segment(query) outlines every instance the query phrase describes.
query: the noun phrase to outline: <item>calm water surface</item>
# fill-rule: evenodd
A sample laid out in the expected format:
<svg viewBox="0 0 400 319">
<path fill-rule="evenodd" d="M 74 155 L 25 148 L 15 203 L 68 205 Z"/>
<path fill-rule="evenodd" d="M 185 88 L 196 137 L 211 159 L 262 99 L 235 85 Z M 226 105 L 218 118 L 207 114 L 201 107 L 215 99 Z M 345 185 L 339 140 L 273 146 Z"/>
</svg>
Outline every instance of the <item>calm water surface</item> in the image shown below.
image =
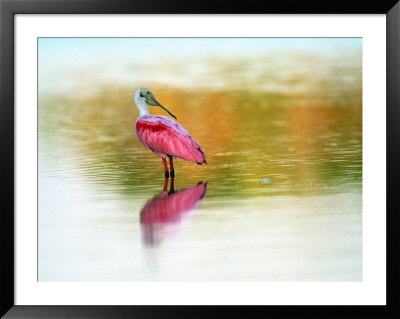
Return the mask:
<svg viewBox="0 0 400 319">
<path fill-rule="evenodd" d="M 164 180 L 161 159 L 143 147 L 135 135 L 134 127 L 138 112 L 133 102 L 134 87 L 118 85 L 105 87 L 98 84 L 99 89 L 86 94 L 40 92 L 39 109 L 39 280 L 52 281 L 74 280 L 119 281 L 191 281 L 195 280 L 232 281 L 246 280 L 271 281 L 362 280 L 362 123 L 361 88 L 337 83 L 337 77 L 345 79 L 349 71 L 340 65 L 335 68 L 330 82 L 319 81 L 310 92 L 277 93 L 244 86 L 207 91 L 180 87 L 150 86 L 157 99 L 174 113 L 180 122 L 204 148 L 209 164 L 200 166 L 177 159 L 175 163 L 176 176 L 172 183 Z M 296 85 L 296 79 L 291 77 L 288 85 Z M 152 107 L 153 114 L 164 114 Z"/>
</svg>

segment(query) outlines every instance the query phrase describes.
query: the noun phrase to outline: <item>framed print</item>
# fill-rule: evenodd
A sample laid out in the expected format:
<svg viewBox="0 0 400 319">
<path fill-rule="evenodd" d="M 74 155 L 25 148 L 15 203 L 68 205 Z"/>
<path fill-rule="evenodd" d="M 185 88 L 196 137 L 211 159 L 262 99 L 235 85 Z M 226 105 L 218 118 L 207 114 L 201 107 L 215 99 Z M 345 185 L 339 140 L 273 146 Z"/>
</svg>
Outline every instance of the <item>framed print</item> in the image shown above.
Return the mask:
<svg viewBox="0 0 400 319">
<path fill-rule="evenodd" d="M 224 9 L 221 5 L 115 1 L 1 1 L 1 123 L 3 202 L 2 316 L 9 317 L 108 317 L 195 316 L 209 311 L 208 305 L 240 306 L 239 311 L 251 311 L 250 305 L 262 305 L 266 316 L 308 315 L 312 305 L 316 316 L 321 312 L 347 317 L 375 312 L 377 317 L 391 317 L 397 312 L 394 289 L 397 279 L 393 243 L 397 240 L 394 178 L 396 178 L 399 92 L 399 4 L 393 0 L 379 3 L 354 1 L 343 7 L 331 1 L 318 5 L 304 0 L 300 8 L 296 2 L 276 3 L 267 8 L 260 4 L 245 10 L 235 4 Z M 219 316 L 237 309 L 214 307 L 212 311 Z"/>
</svg>

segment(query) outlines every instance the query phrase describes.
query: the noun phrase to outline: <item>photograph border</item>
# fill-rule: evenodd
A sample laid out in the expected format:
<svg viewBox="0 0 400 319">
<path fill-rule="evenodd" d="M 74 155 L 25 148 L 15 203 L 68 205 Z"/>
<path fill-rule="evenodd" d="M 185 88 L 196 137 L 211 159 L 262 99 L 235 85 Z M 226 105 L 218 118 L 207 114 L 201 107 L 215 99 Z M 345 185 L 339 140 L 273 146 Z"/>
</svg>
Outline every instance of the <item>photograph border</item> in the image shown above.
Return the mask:
<svg viewBox="0 0 400 319">
<path fill-rule="evenodd" d="M 353 317 L 362 313 L 368 316 L 383 318 L 391 318 L 399 315 L 399 308 L 395 289 L 399 282 L 395 243 L 399 242 L 397 229 L 399 225 L 396 215 L 398 208 L 396 199 L 397 191 L 394 182 L 398 179 L 397 164 L 399 160 L 398 138 L 400 134 L 399 112 L 400 98 L 400 69 L 399 65 L 400 47 L 400 5 L 398 0 L 384 1 L 361 0 L 351 1 L 283 1 L 271 3 L 247 2 L 245 6 L 238 4 L 230 4 L 207 1 L 196 2 L 149 0 L 128 1 L 116 0 L 76 0 L 68 1 L 64 0 L 40 1 L 0 0 L 1 38 L 0 113 L 1 181 L 5 187 L 2 193 L 1 234 L 2 244 L 1 248 L 0 311 L 2 317 L 7 311 L 6 318 L 60 318 L 64 317 L 95 318 L 128 318 L 136 317 L 143 318 L 179 316 L 188 318 L 210 316 L 226 317 L 231 314 L 246 316 L 252 314 L 255 309 L 249 307 L 237 307 L 233 308 L 209 306 L 53 306 L 16 306 L 14 302 L 15 295 L 14 280 L 15 276 L 14 265 L 15 260 L 14 245 L 15 238 L 14 223 L 15 178 L 14 75 L 14 14 L 21 14 L 231 14 L 235 13 L 250 14 L 386 14 L 386 55 L 387 59 L 386 74 L 387 78 L 386 133 L 387 164 L 386 171 L 387 195 L 386 201 L 387 213 L 387 306 L 285 306 L 255 307 L 266 315 L 277 317 L 292 315 L 312 317 L 320 316 L 323 312 L 326 317 Z"/>
</svg>

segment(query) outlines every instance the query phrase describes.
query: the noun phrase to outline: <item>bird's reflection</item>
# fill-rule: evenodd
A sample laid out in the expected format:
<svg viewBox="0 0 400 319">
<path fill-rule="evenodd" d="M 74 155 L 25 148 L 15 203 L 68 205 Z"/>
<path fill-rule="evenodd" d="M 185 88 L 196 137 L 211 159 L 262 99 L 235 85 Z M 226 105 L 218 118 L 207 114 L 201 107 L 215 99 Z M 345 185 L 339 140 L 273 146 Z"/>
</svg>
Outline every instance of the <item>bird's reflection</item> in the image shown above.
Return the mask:
<svg viewBox="0 0 400 319">
<path fill-rule="evenodd" d="M 142 236 L 142 240 L 145 245 L 153 246 L 158 244 L 166 237 L 177 230 L 177 226 L 187 214 L 187 213 L 195 208 L 201 201 L 205 197 L 207 188 L 207 183 L 200 182 L 196 185 L 180 190 L 174 190 L 174 178 L 171 178 L 170 188 L 169 192 L 167 189 L 169 180 L 167 177 L 164 181 L 163 191 L 145 204 L 140 213 L 140 220 Z"/>
</svg>

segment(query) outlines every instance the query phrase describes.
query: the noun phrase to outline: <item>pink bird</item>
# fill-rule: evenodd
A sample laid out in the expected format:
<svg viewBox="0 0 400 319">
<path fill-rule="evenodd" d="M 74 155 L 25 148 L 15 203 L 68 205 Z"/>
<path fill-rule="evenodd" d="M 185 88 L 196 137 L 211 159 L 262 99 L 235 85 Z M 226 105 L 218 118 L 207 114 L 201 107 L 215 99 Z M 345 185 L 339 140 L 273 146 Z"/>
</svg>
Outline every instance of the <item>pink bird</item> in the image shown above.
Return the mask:
<svg viewBox="0 0 400 319">
<path fill-rule="evenodd" d="M 170 171 L 172 178 L 175 175 L 173 161 L 174 157 L 183 159 L 187 161 L 195 162 L 200 165 L 206 162 L 204 151 L 201 147 L 191 136 L 183 126 L 171 119 L 165 116 L 150 115 L 149 110 L 147 105 L 158 106 L 165 110 L 171 116 L 176 119 L 176 117 L 156 100 L 151 91 L 145 88 L 139 88 L 135 94 L 135 103 L 139 110 L 140 114 L 136 122 L 136 132 L 140 141 L 145 147 L 161 157 L 164 169 L 165 177 L 169 178 L 169 173 L 166 158 L 168 155 L 170 166 Z"/>
</svg>

